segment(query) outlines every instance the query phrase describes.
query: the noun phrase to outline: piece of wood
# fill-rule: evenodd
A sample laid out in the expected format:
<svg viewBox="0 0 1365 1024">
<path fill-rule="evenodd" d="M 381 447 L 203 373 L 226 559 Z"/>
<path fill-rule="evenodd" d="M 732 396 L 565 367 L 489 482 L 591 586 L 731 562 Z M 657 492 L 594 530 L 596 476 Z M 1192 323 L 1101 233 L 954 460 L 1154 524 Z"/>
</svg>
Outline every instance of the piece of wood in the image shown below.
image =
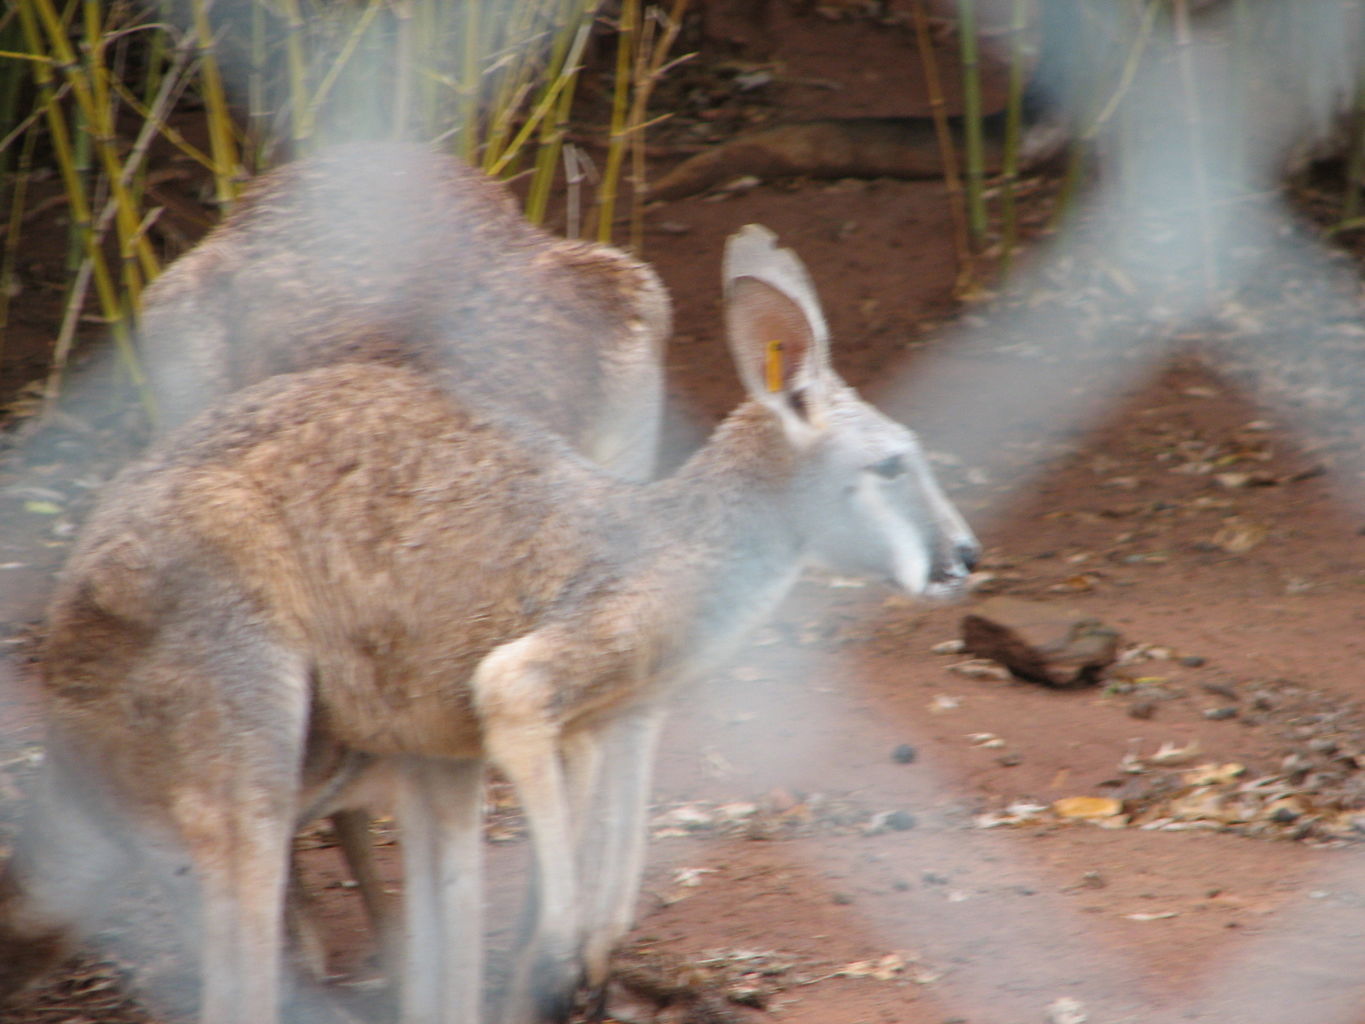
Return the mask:
<svg viewBox="0 0 1365 1024">
<path fill-rule="evenodd" d="M 1095 685 L 1106 667 L 1116 661 L 1120 634 L 1096 619 L 1063 606 L 1008 597 L 997 597 L 988 599 L 963 618 L 961 626 L 965 650 L 973 655 L 1003 664 L 1015 677 L 1059 689 L 1075 689 Z"/>
</svg>

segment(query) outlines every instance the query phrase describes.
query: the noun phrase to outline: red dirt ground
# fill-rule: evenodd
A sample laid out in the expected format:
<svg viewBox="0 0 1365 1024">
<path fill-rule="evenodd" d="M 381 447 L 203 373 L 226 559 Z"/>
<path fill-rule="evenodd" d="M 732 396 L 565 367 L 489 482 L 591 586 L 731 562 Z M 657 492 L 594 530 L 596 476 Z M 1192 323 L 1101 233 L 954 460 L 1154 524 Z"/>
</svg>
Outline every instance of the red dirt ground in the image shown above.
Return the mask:
<svg viewBox="0 0 1365 1024">
<path fill-rule="evenodd" d="M 1343 497 L 1342 459 L 1259 404 L 1214 357 L 1180 350 L 1107 396 L 1070 395 L 1071 412 L 1093 405 L 1091 430 L 1057 427 L 1054 404 L 1030 406 L 1055 368 L 1008 347 L 1008 314 L 985 313 L 971 342 L 939 340 L 939 326 L 957 313 L 948 211 L 940 182 L 768 183 L 721 199 L 687 198 L 651 209 L 647 251 L 673 292 L 679 319 L 668 362 L 680 449 L 738 398 L 720 340 L 717 279 L 721 241 L 740 224 L 763 222 L 806 259 L 831 317 L 838 367 L 921 429 L 931 450 L 958 454 L 944 477 L 987 548 L 981 591 L 959 606 L 916 605 L 880 589 L 809 580 L 730 670 L 677 701 L 659 764 L 648 875 L 614 1013 L 649 1021 L 664 974 L 683 992 L 662 1019 L 770 1019 L 798 1024 L 1024 1024 L 1048 1020 L 1364 1022 L 1365 877 L 1352 812 L 1365 717 L 1356 712 L 1365 557 L 1361 512 Z M 786 115 L 924 112 L 909 32 L 773 6 L 764 55 L 779 76 L 757 106 Z M 932 652 L 989 591 L 1062 605 L 1118 629 L 1131 659 L 1093 689 L 1063 692 L 958 670 L 964 656 Z M 8 471 L 0 482 L 4 637 L 18 637 L 36 621 L 65 539 Z M 1172 811 L 1196 765 L 1244 765 L 1242 781 L 1292 772 L 1284 758 L 1301 757 L 1299 810 L 1278 818 Z M 332 849 L 304 855 L 325 907 L 336 973 L 368 973 L 369 942 L 355 895 L 342 886 Z M 971 450 L 956 445 L 982 382 L 1014 375 L 1020 400 L 1009 432 Z M 1075 796 L 1118 796 L 1134 817 L 1086 824 L 1041 811 L 1025 822 L 984 829 L 983 813 Z M 495 947 L 504 941 L 524 845 L 512 820 L 493 846 Z M 32 699 L 15 684 L 0 696 L 10 751 L 38 738 Z M 893 383 L 925 366 L 950 399 L 920 411 L 897 406 Z M 739 58 L 756 61 L 753 22 L 708 23 L 712 58 L 734 34 L 749 38 Z M 1184 764 L 1154 765 L 1158 748 L 1199 743 Z M 62 1015 L 19 1020 L 100 1020 L 76 999 Z M 1257 472 L 1261 487 L 1219 474 Z M 57 467 L 50 486 L 73 492 Z M 740 1007 L 740 988 L 764 1009 Z"/>
</svg>

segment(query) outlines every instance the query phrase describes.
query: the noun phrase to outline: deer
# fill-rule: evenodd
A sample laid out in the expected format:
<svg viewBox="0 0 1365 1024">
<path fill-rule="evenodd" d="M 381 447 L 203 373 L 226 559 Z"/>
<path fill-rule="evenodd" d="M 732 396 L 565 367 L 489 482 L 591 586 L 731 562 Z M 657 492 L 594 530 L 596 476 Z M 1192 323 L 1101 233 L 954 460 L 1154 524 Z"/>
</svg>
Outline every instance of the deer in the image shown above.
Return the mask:
<svg viewBox="0 0 1365 1024">
<path fill-rule="evenodd" d="M 723 261 L 726 336 L 746 397 L 675 473 L 647 484 L 625 480 L 590 462 L 558 436 L 522 419 L 470 407 L 412 367 L 345 364 L 275 377 L 229 396 L 113 481 L 86 525 L 53 600 L 41 665 L 54 702 L 46 784 L 0 883 L 0 992 L 21 984 L 18 952 L 57 948 L 95 875 L 66 862 L 64 832 L 116 837 L 169 886 L 197 890 L 203 1024 L 261 1024 L 279 1017 L 282 919 L 290 839 L 298 822 L 376 766 L 396 779 L 407 897 L 401 1011 L 404 1024 L 478 1024 L 483 1014 L 481 775 L 491 763 L 513 784 L 528 821 L 539 899 L 499 1012 L 506 1024 L 565 1020 L 581 981 L 601 992 L 613 949 L 631 926 L 644 870 L 651 769 L 668 699 L 713 670 L 775 609 L 808 566 L 871 579 L 929 598 L 958 592 L 980 556 L 978 541 L 936 480 L 914 433 L 865 402 L 832 368 L 828 328 L 807 269 L 769 230 L 750 224 L 727 240 Z M 605 807 L 586 857 L 587 806 Z"/>
<path fill-rule="evenodd" d="M 655 471 L 663 404 L 663 351 L 672 326 L 668 292 L 651 266 L 610 245 L 558 238 L 527 222 L 508 188 L 457 158 L 419 144 L 368 142 L 334 145 L 253 179 L 227 216 L 147 288 L 137 337 L 158 413 L 157 432 L 168 433 L 215 399 L 278 374 L 346 362 L 404 365 L 420 370 L 464 401 L 519 415 L 562 437 L 589 458 L 630 479 L 647 480 Z M 396 927 L 374 863 L 368 802 L 386 799 L 382 787 L 354 787 L 328 814 L 377 937 L 382 959 L 392 962 Z M 322 942 L 300 884 L 290 904 L 291 930 L 312 973 L 323 975 Z"/>
<path fill-rule="evenodd" d="M 458 159 L 413 142 L 335 144 L 280 166 L 251 181 L 225 218 L 204 239 L 173 262 L 145 293 L 138 332 L 139 353 L 147 367 L 161 433 L 173 429 L 220 396 L 278 374 L 345 362 L 372 362 L 421 368 L 466 402 L 513 411 L 559 434 L 590 458 L 636 480 L 653 475 L 661 414 L 663 348 L 671 330 L 671 302 L 654 268 L 611 245 L 556 237 L 525 219 L 508 187 Z"/>
</svg>

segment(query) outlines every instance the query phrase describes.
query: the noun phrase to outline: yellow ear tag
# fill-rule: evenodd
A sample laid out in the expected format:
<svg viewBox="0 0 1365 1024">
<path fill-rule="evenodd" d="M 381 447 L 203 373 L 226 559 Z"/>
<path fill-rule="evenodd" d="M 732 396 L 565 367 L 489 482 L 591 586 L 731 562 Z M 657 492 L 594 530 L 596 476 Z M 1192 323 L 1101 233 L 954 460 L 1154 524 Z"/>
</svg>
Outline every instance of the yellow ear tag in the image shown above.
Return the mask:
<svg viewBox="0 0 1365 1024">
<path fill-rule="evenodd" d="M 767 342 L 766 357 L 766 382 L 767 390 L 771 393 L 776 393 L 782 390 L 783 382 L 783 373 L 782 358 L 783 342 L 776 340 Z"/>
</svg>

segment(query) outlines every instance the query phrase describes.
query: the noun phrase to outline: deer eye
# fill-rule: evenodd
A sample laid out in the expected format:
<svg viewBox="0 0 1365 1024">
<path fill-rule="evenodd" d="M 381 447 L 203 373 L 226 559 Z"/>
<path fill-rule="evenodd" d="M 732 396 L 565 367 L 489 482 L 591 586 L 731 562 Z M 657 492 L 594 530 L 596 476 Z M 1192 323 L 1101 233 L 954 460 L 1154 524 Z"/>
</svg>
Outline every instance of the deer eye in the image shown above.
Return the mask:
<svg viewBox="0 0 1365 1024">
<path fill-rule="evenodd" d="M 870 471 L 885 479 L 893 479 L 905 474 L 907 468 L 903 457 L 899 455 L 892 455 L 869 467 Z"/>
</svg>

